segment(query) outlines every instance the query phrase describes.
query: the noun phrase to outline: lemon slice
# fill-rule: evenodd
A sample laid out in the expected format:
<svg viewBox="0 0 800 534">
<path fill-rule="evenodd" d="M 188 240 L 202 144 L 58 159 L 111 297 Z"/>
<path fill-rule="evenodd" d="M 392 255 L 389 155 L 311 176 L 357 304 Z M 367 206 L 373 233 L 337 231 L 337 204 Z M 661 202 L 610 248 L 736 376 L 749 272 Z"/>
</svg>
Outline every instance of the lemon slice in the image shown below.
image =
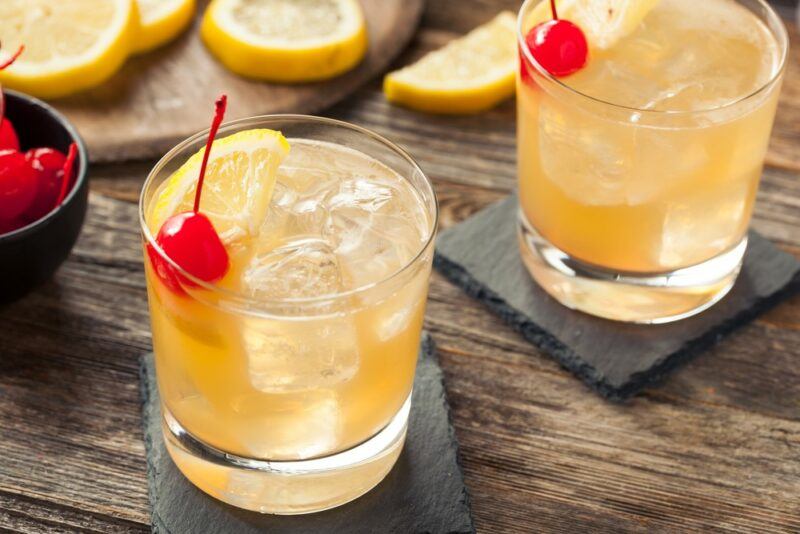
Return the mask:
<svg viewBox="0 0 800 534">
<path fill-rule="evenodd" d="M 136 0 L 140 15 L 140 25 L 133 51 L 139 53 L 151 50 L 165 44 L 173 39 L 185 29 L 191 21 L 195 12 L 196 5 L 195 0 Z"/>
<path fill-rule="evenodd" d="M 0 62 L 24 43 L 25 51 L 13 65 L 0 73 L 0 82 L 9 87 L 44 98 L 59 97 L 98 85 L 117 71 L 129 54 L 138 24 L 138 15 L 132 0 L 1 0 L 0 4 L 0 37 L 3 41 Z"/>
<path fill-rule="evenodd" d="M 364 18 L 359 2 L 354 0 L 213 0 L 205 14 L 200 32 L 208 47 L 225 66 L 234 72 L 247 77 L 279 82 L 304 82 L 331 78 L 352 68 L 362 60 L 367 48 L 367 36 Z"/>
<path fill-rule="evenodd" d="M 202 194 L 200 210 L 211 219 L 223 242 L 230 243 L 245 236 L 257 234 L 268 208 L 280 163 L 289 154 L 289 144 L 281 133 L 266 129 L 254 129 L 240 132 L 215 141 L 210 154 Z M 148 221 L 151 231 L 155 234 L 172 214 L 192 210 L 204 149 L 201 149 L 168 178 L 156 193 Z"/>
<path fill-rule="evenodd" d="M 584 32 L 590 47 L 601 49 L 611 48 L 614 44 L 637 28 L 650 11 L 656 6 L 659 0 L 557 0 L 556 4 L 558 12 L 560 18 L 566 19 L 578 25 Z M 549 1 L 543 0 L 531 13 L 524 27 L 529 28 L 552 17 Z"/>
<path fill-rule="evenodd" d="M 464 36 L 449 43 L 441 49 L 431 52 L 414 64 L 387 75 L 384 81 L 384 92 L 388 100 L 419 110 L 437 113 L 463 113 L 478 112 L 492 107 L 514 93 L 515 77 L 517 66 L 516 18 L 510 11 L 504 11 L 495 18 Z"/>
</svg>

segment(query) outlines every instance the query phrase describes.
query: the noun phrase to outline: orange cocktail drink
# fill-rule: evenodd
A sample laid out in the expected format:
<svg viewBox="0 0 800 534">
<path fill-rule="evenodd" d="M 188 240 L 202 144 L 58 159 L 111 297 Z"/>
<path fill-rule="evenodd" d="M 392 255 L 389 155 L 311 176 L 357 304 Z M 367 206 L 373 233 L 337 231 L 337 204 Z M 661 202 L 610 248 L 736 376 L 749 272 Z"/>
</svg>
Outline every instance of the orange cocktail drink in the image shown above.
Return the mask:
<svg viewBox="0 0 800 534">
<path fill-rule="evenodd" d="M 432 257 L 432 243 L 437 211 L 431 184 L 407 155 L 377 135 L 343 123 L 319 118 L 287 116 L 244 120 L 223 127 L 212 150 L 200 208 L 213 222 L 229 257 L 229 269 L 212 285 L 176 268 L 178 276 L 162 276 L 160 262 L 169 255 L 156 249 L 157 259 L 145 262 L 159 387 L 165 418 L 165 434 L 170 454 L 187 477 L 204 491 L 239 507 L 274 513 L 301 513 L 328 508 L 355 498 L 377 484 L 393 465 L 402 447 L 418 351 Z M 175 148 L 153 171 L 141 197 L 145 247 L 158 249 L 156 235 L 165 218 L 190 206 L 194 185 L 194 169 L 184 170 L 204 140 L 200 135 Z"/>
<path fill-rule="evenodd" d="M 556 2 L 564 16 L 584 29 L 590 50 L 585 66 L 565 77 L 554 76 L 539 65 L 524 36 L 550 11 L 548 2 L 527 1 L 520 14 L 521 75 L 518 84 L 519 189 L 522 257 L 541 286 L 569 306 L 612 319 L 656 323 L 692 315 L 717 301 L 730 288 L 738 273 L 777 103 L 786 50 L 786 32 L 774 12 L 761 0 L 644 0 L 625 4 L 626 12 L 599 15 L 579 0 Z"/>
</svg>

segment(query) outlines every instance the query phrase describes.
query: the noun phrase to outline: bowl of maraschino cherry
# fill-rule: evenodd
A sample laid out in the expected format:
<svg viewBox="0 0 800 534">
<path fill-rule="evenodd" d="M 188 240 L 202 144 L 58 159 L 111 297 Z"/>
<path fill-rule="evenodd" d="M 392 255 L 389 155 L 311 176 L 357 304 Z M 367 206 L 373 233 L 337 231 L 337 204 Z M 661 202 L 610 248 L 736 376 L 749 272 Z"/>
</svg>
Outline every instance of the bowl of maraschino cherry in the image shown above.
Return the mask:
<svg viewBox="0 0 800 534">
<path fill-rule="evenodd" d="M 68 256 L 79 235 L 87 209 L 88 187 L 87 173 L 88 159 L 85 146 L 73 125 L 52 107 L 32 97 L 13 91 L 4 91 L 0 88 L 0 188 L 0 304 L 16 300 L 50 278 Z M 0 69 L 9 66 L 23 49 L 0 63 Z"/>
</svg>

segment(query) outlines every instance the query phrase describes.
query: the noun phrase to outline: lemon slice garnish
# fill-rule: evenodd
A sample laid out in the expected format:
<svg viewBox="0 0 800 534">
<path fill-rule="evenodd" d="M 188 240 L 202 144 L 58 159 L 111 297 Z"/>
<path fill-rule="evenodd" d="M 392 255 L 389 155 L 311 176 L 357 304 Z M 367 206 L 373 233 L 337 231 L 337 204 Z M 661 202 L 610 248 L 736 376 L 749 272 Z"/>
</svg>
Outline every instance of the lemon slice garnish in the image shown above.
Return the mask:
<svg viewBox="0 0 800 534">
<path fill-rule="evenodd" d="M 367 33 L 363 14 L 359 3 L 354 0 L 213 0 L 205 14 L 201 28 L 201 34 L 209 49 L 227 68 L 243 76 L 279 82 L 303 82 L 331 78 L 352 68 L 362 60 L 367 48 Z"/>
<path fill-rule="evenodd" d="M 136 53 L 152 50 L 172 40 L 188 26 L 194 16 L 196 5 L 194 0 L 136 0 L 140 15 L 140 25 L 134 48 Z"/>
<path fill-rule="evenodd" d="M 610 48 L 618 41 L 633 32 L 652 9 L 658 4 L 659 0 L 557 0 L 556 4 L 559 17 L 573 22 L 583 30 L 589 44 L 591 48 L 606 49 Z M 549 0 L 543 0 L 530 14 L 523 27 L 530 28 L 552 17 Z"/>
<path fill-rule="evenodd" d="M 438 113 L 462 113 L 477 112 L 490 108 L 514 93 L 515 73 L 517 68 L 516 19 L 512 12 L 505 11 L 489 22 L 475 29 L 468 34 L 425 56 L 415 63 L 398 71 L 388 74 L 384 81 L 384 91 L 388 100 L 419 110 Z"/>
<path fill-rule="evenodd" d="M 22 44 L 27 48 L 13 65 L 0 73 L 0 82 L 9 87 L 37 96 L 48 98 L 59 97 L 98 85 L 117 71 L 131 51 L 138 24 L 138 14 L 132 0 L 1 0 L 0 5 L 0 40 L 3 46 L 0 52 L 0 62 Z"/>
<path fill-rule="evenodd" d="M 268 208 L 280 163 L 289 154 L 289 144 L 280 132 L 267 129 L 255 129 L 236 133 L 224 138 L 215 140 L 211 150 L 199 209 L 211 219 L 223 242 L 229 243 L 245 236 L 257 234 Z M 191 157 L 159 187 L 147 220 L 151 231 L 156 234 L 168 217 L 176 213 L 192 210 L 196 187 L 203 156 L 204 148 Z"/>
</svg>

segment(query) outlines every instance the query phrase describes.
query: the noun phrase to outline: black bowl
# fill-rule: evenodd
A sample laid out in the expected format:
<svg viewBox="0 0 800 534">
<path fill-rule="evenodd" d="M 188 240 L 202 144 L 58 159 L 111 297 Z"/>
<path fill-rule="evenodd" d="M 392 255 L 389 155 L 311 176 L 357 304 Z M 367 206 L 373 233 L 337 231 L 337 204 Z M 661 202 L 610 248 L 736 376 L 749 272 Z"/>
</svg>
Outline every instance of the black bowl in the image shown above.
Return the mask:
<svg viewBox="0 0 800 534">
<path fill-rule="evenodd" d="M 15 126 L 23 150 L 39 147 L 51 147 L 66 153 L 71 143 L 75 142 L 79 148 L 75 165 L 76 181 L 61 206 L 33 223 L 9 233 L 0 235 L 0 303 L 16 300 L 50 278 L 67 257 L 76 242 L 85 218 L 88 198 L 88 157 L 85 145 L 72 124 L 67 119 L 46 103 L 17 92 L 5 90 L 5 115 Z"/>
</svg>

